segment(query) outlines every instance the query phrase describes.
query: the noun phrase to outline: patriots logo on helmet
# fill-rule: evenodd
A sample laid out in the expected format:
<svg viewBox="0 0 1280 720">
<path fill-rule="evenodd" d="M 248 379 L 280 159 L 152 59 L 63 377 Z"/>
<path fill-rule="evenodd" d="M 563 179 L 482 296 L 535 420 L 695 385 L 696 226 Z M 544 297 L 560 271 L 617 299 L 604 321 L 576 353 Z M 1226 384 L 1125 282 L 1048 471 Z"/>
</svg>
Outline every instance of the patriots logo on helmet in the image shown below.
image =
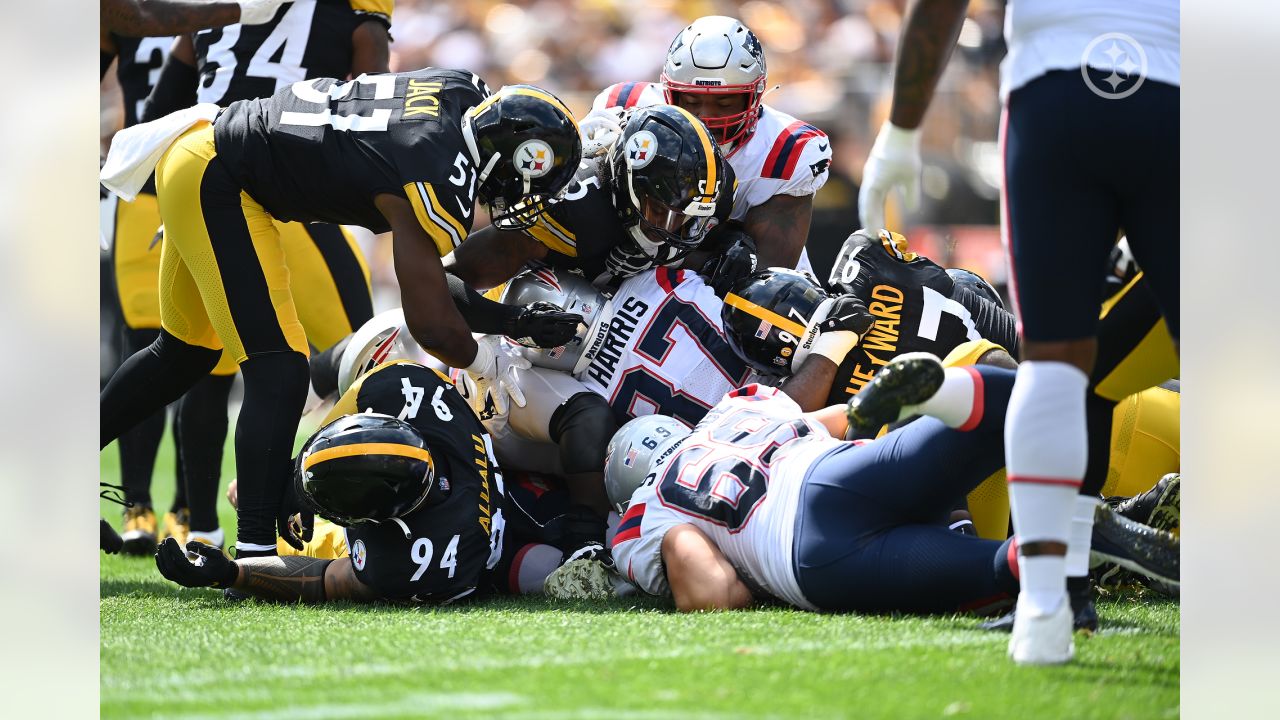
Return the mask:
<svg viewBox="0 0 1280 720">
<path fill-rule="evenodd" d="M 657 140 L 653 133 L 646 130 L 640 130 L 632 135 L 626 143 L 627 163 L 633 169 L 638 169 L 647 166 L 654 158 L 657 148 Z"/>
<path fill-rule="evenodd" d="M 541 177 L 550 171 L 554 162 L 554 153 L 551 148 L 546 142 L 536 139 L 524 141 L 517 149 L 515 155 L 515 162 L 522 175 L 529 178 Z"/>
</svg>

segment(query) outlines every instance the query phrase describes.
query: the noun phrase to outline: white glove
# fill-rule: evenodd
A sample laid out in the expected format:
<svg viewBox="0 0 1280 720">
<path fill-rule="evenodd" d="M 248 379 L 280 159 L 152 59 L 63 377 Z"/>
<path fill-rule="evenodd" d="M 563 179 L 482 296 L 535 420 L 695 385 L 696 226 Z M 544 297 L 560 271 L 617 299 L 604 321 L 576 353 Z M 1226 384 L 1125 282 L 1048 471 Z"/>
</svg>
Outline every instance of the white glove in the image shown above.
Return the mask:
<svg viewBox="0 0 1280 720">
<path fill-rule="evenodd" d="M 612 145 L 622 135 L 621 117 L 626 109 L 616 106 L 593 110 L 585 116 L 579 124 L 580 133 L 583 145 L 583 159 L 590 158 L 606 153 Z"/>
<path fill-rule="evenodd" d="M 501 336 L 484 336 L 477 340 L 477 353 L 471 365 L 465 368 L 462 377 L 465 386 L 463 394 L 475 408 L 477 402 L 484 403 L 486 395 L 492 397 L 495 412 L 499 415 L 506 415 L 512 401 L 520 408 L 526 405 L 525 397 L 515 380 L 515 369 L 528 369 L 532 364 L 515 350 L 503 347 Z"/>
<path fill-rule="evenodd" d="M 236 0 L 241 9 L 240 24 L 247 25 L 257 25 L 269 22 L 273 19 L 278 9 L 285 0 Z"/>
<path fill-rule="evenodd" d="M 884 207 L 889 191 L 899 187 L 903 190 L 906 207 L 912 211 L 919 205 L 919 181 L 921 170 L 920 141 L 920 129 L 910 130 L 900 128 L 886 121 L 878 134 L 865 164 L 858 203 L 862 227 L 876 230 L 885 227 Z"/>
</svg>

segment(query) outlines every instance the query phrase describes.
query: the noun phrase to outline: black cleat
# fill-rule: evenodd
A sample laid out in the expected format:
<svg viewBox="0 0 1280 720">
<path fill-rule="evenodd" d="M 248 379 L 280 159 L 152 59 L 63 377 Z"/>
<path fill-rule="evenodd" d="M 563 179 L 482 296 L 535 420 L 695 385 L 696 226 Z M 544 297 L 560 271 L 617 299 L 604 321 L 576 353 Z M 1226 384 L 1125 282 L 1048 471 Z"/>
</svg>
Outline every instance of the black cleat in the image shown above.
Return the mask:
<svg viewBox="0 0 1280 720">
<path fill-rule="evenodd" d="M 944 377 L 944 369 L 938 358 L 932 354 L 919 352 L 900 355 L 884 366 L 848 403 L 846 413 L 853 436 L 872 436 L 883 426 L 897 421 L 903 406 L 921 403 L 933 396 L 942 384 Z"/>
<path fill-rule="evenodd" d="M 1092 586 L 1088 577 L 1067 577 L 1068 594 L 1073 614 L 1073 631 L 1089 634 L 1096 633 L 1098 626 L 1098 618 L 1094 603 Z M 991 631 L 1008 633 L 1012 631 L 1016 609 L 998 618 L 979 624 L 981 629 Z"/>
<path fill-rule="evenodd" d="M 1125 517 L 1158 530 L 1172 531 L 1180 526 L 1180 473 L 1171 473 L 1164 476 L 1151 488 L 1140 494 L 1122 501 L 1115 507 L 1116 512 Z"/>
<path fill-rule="evenodd" d="M 1103 505 L 1099 505 L 1095 512 L 1091 551 L 1093 559 L 1117 564 L 1121 567 L 1175 588 L 1179 587 L 1180 547 L 1178 538 L 1171 533 L 1136 522 Z"/>
</svg>

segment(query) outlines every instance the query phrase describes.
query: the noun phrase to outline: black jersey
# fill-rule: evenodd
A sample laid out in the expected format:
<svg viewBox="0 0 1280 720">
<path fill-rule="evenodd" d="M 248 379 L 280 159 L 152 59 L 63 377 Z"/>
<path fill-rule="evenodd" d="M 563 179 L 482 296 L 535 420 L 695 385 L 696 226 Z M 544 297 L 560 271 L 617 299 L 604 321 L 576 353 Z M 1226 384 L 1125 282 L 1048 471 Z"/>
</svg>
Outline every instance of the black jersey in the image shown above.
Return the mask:
<svg viewBox="0 0 1280 720">
<path fill-rule="evenodd" d="M 198 101 L 227 105 L 233 101 L 268 96 L 300 80 L 324 77 L 346 78 L 351 73 L 353 32 L 362 23 L 371 20 L 381 22 L 389 28 L 393 4 L 391 0 L 296 0 L 281 7 L 271 22 L 248 26 L 237 24 L 199 31 L 195 36 L 196 65 L 199 76 Z"/>
<path fill-rule="evenodd" d="M 286 221 L 327 222 L 363 226 L 374 232 L 387 232 L 389 225 L 374 203 L 375 194 L 388 193 L 407 197 L 443 257 L 461 242 L 472 226 L 478 172 L 465 145 L 460 126 L 462 115 L 491 94 L 482 79 L 467 71 L 428 68 L 407 73 L 364 75 L 346 83 L 329 77 L 297 82 L 269 97 L 232 103 L 214 123 L 217 153 L 246 191 L 277 219 Z"/>
<path fill-rule="evenodd" d="M 606 271 L 605 262 L 611 250 L 628 238 L 628 231 L 619 218 L 615 202 L 612 173 L 606 156 L 583 160 L 573 180 L 567 187 L 559 202 L 524 232 L 550 249 L 544 262 L 553 267 L 577 273 L 594 282 Z M 721 193 L 716 215 L 720 223 L 727 222 L 732 211 L 733 192 Z M 725 170 L 730 173 L 723 186 L 731 188 L 737 186 L 730 167 L 725 163 Z"/>
<path fill-rule="evenodd" d="M 116 73 L 124 101 L 124 127 L 129 127 L 138 123 L 145 102 L 151 90 L 159 78 L 160 71 L 174 41 L 174 37 L 124 37 L 113 33 L 111 37 L 117 49 L 117 62 Z"/>
<path fill-rule="evenodd" d="M 873 237 L 855 232 L 847 238 L 838 255 L 828 282 L 829 287 L 837 292 L 854 294 L 864 302 L 877 321 L 840 365 L 828 399 L 829 404 L 844 403 L 870 380 L 882 366 L 897 355 L 910 352 L 930 352 L 941 358 L 963 342 L 985 338 L 998 343 L 1006 343 L 1014 328 L 1013 317 L 993 303 L 964 288 L 957 288 L 946 270 L 929 259 L 909 250 L 905 238 L 895 232 Z"/>
<path fill-rule="evenodd" d="M 504 496 L 503 480 L 494 460 L 491 440 L 473 412 L 444 375 L 423 366 L 404 361 L 384 365 L 359 379 L 339 402 L 348 410 L 381 412 L 409 422 L 424 436 L 437 470 L 437 491 L 448 490 L 445 500 L 428 504 L 402 518 L 407 531 L 397 523 L 360 523 L 347 529 L 348 546 L 357 577 L 385 598 L 428 603 L 446 603 L 488 589 L 490 572 L 501 561 L 505 520 L 502 511 Z"/>
</svg>

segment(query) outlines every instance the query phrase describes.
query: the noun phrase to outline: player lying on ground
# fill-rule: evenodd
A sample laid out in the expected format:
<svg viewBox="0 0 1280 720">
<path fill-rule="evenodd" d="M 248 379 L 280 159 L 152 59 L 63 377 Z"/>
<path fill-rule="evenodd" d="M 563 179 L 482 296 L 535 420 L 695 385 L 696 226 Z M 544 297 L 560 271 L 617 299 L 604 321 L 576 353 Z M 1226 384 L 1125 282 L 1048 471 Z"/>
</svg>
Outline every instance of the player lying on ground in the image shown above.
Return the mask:
<svg viewBox="0 0 1280 720">
<path fill-rule="evenodd" d="M 648 435 L 646 423 L 662 422 L 650 417 L 623 428 L 612 447 L 605 477 L 613 490 L 637 486 L 612 544 L 618 570 L 649 594 L 672 596 L 681 611 L 742 608 L 759 599 L 775 599 L 803 609 L 875 612 L 950 612 L 983 605 L 1018 588 L 1014 541 L 986 540 L 950 531 L 943 521 L 958 500 L 1003 463 L 1003 419 L 1014 372 L 992 367 L 945 369 L 933 356 L 911 355 L 891 361 L 848 406 L 806 413 L 781 392 L 755 384 L 732 392 L 687 435 L 667 428 L 668 439 Z M 1172 535 L 1151 530 L 1104 510 L 1095 528 L 1095 548 L 1147 573 L 1178 582 L 1178 543 Z M 864 430 L 915 413 L 930 415 L 870 442 L 841 441 L 851 425 Z"/>
<path fill-rule="evenodd" d="M 507 487 L 494 459 L 488 435 L 448 379 L 433 369 L 398 359 L 378 366 L 358 379 L 335 406 L 323 427 L 306 443 L 297 460 L 292 482 L 303 507 L 345 528 L 345 538 L 311 546 L 309 552 L 327 557 L 293 556 L 231 560 L 215 548 L 193 541 L 184 549 L 170 537 L 156 550 L 157 567 L 166 578 L 186 587 L 228 587 L 265 599 L 315 603 L 331 600 L 397 600 L 438 604 L 500 591 L 541 591 L 542 578 L 557 565 L 562 553 L 523 531 L 508 524 Z M 301 525 L 311 524 L 304 511 Z"/>
</svg>

